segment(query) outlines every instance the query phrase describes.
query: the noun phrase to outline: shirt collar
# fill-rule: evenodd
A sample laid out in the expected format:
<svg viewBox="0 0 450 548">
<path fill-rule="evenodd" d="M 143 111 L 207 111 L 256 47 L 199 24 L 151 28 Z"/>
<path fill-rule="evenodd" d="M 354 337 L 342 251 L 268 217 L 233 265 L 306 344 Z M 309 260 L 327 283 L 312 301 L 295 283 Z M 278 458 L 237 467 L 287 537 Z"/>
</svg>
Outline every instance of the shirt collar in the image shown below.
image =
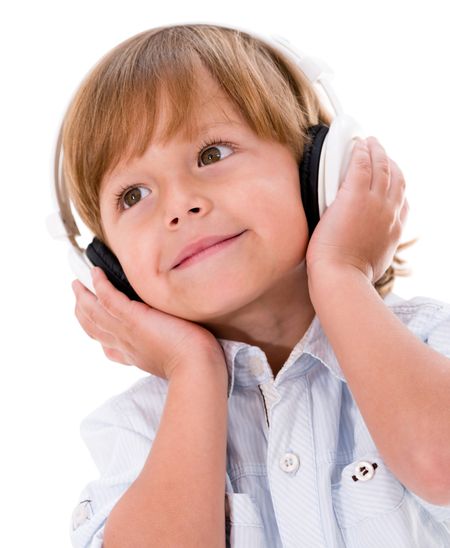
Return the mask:
<svg viewBox="0 0 450 548">
<path fill-rule="evenodd" d="M 246 385 L 258 384 L 273 379 L 273 375 L 264 352 L 258 346 L 238 341 L 218 338 L 218 341 L 221 345 L 225 356 L 229 379 L 228 388 L 228 396 L 232 394 L 235 384 Z M 301 339 L 297 342 L 279 373 L 281 375 L 297 362 L 303 354 L 308 354 L 317 359 L 334 375 L 342 381 L 346 381 L 332 348 L 323 330 L 317 315 L 315 315 L 311 323 Z"/>
<path fill-rule="evenodd" d="M 228 373 L 228 397 L 232 393 L 235 383 L 246 386 L 257 384 L 273 379 L 273 375 L 264 352 L 257 346 L 242 342 L 217 338 L 224 351 Z M 304 334 L 294 347 L 279 373 L 283 374 L 300 359 L 303 354 L 307 354 L 318 360 L 324 366 L 336 377 L 343 382 L 348 382 L 339 364 L 332 347 L 321 325 L 319 318 L 316 314 L 310 325 Z M 395 309 L 396 305 L 405 300 L 392 292 L 384 298 L 385 305 L 390 309 Z"/>
</svg>

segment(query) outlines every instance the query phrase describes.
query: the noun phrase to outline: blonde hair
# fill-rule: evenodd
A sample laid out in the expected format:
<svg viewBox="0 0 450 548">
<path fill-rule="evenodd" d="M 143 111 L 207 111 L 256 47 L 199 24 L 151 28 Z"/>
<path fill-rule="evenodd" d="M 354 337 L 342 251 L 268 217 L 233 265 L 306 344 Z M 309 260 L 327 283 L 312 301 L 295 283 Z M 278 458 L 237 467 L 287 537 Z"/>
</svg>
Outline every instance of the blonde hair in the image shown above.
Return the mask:
<svg viewBox="0 0 450 548">
<path fill-rule="evenodd" d="M 274 140 L 289 147 L 300 164 L 305 145 L 309 142 L 308 127 L 321 123 L 330 126 L 332 118 L 321 103 L 313 87 L 296 64 L 279 50 L 251 35 L 231 28 L 205 24 L 192 24 L 155 28 L 139 34 L 121 43 L 100 60 L 84 80 L 72 101 L 64 119 L 62 139 L 64 154 L 62 167 L 70 196 L 83 222 L 102 241 L 107 242 L 100 215 L 99 194 L 102 179 L 116 167 L 118 163 L 143 154 L 152 138 L 162 97 L 169 101 L 170 117 L 161 138 L 166 142 L 181 130 L 188 137 L 195 131 L 194 108 L 197 99 L 196 70 L 201 62 L 251 128 L 260 137 Z M 410 275 L 397 269 L 394 264 L 404 262 L 395 255 L 393 263 L 375 286 L 382 297 L 391 290 L 396 275 Z M 415 242 L 400 244 L 397 251 Z"/>
</svg>

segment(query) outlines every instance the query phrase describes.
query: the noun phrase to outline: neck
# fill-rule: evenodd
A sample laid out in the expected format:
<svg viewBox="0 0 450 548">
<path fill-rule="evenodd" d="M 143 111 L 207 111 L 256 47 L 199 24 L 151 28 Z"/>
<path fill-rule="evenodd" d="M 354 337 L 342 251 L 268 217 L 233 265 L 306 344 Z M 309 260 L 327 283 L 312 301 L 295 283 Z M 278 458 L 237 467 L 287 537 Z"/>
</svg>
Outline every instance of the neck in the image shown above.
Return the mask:
<svg viewBox="0 0 450 548">
<path fill-rule="evenodd" d="M 293 348 L 302 337 L 311 323 L 315 315 L 315 311 L 310 300 L 305 262 L 304 260 L 296 269 L 290 272 L 262 295 L 252 302 L 247 304 L 241 309 L 220 318 L 216 318 L 204 325 L 218 338 L 243 342 L 260 347 L 266 355 L 268 361 L 275 376 L 288 358 Z"/>
</svg>

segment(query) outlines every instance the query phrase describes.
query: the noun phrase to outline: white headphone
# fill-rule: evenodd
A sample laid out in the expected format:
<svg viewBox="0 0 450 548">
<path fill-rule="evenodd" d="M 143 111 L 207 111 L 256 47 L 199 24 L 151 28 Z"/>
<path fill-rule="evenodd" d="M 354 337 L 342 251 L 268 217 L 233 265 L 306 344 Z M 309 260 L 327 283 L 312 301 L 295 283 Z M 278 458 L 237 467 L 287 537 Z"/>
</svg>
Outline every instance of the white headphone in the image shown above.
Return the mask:
<svg viewBox="0 0 450 548">
<path fill-rule="evenodd" d="M 288 40 L 278 35 L 268 36 L 240 27 L 225 25 L 218 23 L 207 23 L 218 26 L 223 26 L 247 33 L 269 44 L 274 48 L 281 51 L 297 64 L 312 85 L 319 85 L 329 100 L 334 110 L 335 114 L 322 145 L 319 164 L 317 194 L 320 218 L 335 198 L 348 166 L 356 137 L 365 138 L 361 126 L 352 118 L 343 112 L 341 105 L 334 92 L 329 81 L 333 73 L 326 63 L 317 58 L 308 56 L 293 47 Z M 47 227 L 52 237 L 69 242 L 69 260 L 72 270 L 80 281 L 95 294 L 90 271 L 94 265 L 87 257 L 84 249 L 78 245 L 76 238 L 80 233 L 72 213 L 69 196 L 65 183 L 62 168 L 62 130 L 61 128 L 56 145 L 54 173 L 54 184 L 52 190 L 55 207 L 55 211 L 47 217 Z M 189 22 L 183 24 L 205 24 Z"/>
</svg>

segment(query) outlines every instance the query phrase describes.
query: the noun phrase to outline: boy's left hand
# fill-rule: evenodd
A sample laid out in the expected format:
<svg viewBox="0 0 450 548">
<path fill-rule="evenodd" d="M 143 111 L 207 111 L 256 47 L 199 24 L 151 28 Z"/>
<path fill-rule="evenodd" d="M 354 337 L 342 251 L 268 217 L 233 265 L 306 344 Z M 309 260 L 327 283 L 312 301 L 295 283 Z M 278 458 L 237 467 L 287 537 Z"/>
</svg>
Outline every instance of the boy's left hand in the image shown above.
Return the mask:
<svg viewBox="0 0 450 548">
<path fill-rule="evenodd" d="M 400 239 L 409 208 L 405 193 L 405 182 L 402 172 L 394 161 L 388 157 L 385 151 L 376 138 L 371 137 L 360 141 L 355 145 L 346 175 L 338 191 L 336 198 L 323 215 L 311 236 L 306 255 L 306 263 L 309 275 L 313 275 L 313 270 L 326 268 L 332 266 L 357 268 L 369 278 L 372 284 L 379 280 L 391 264 Z"/>
</svg>

